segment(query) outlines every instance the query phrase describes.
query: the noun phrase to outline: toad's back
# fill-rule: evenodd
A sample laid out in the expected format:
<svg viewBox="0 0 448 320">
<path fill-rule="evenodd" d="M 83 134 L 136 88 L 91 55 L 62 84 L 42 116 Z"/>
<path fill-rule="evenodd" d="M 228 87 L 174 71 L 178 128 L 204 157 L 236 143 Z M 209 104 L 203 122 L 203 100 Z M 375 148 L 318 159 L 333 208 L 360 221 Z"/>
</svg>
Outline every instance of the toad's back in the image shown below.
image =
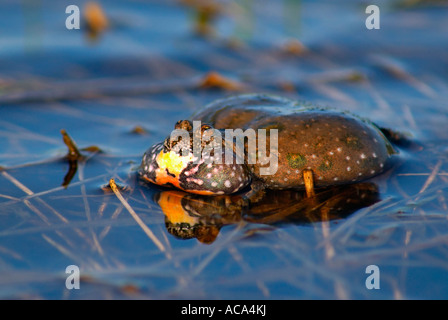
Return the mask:
<svg viewBox="0 0 448 320">
<path fill-rule="evenodd" d="M 270 129 L 278 129 L 278 167 L 274 174 L 260 175 L 260 169 L 270 165 L 249 164 L 250 171 L 264 182 L 266 187 L 276 189 L 304 187 L 302 171 L 308 169 L 312 170 L 315 186 L 320 187 L 361 181 L 374 176 L 384 171 L 390 164 L 392 155 L 397 153 L 391 144 L 379 129 L 373 124 L 349 113 L 303 105 L 296 101 L 269 95 L 241 95 L 216 101 L 194 116 L 191 120 L 200 120 L 211 124 L 217 129 L 267 129 L 267 151 L 271 142 Z"/>
</svg>

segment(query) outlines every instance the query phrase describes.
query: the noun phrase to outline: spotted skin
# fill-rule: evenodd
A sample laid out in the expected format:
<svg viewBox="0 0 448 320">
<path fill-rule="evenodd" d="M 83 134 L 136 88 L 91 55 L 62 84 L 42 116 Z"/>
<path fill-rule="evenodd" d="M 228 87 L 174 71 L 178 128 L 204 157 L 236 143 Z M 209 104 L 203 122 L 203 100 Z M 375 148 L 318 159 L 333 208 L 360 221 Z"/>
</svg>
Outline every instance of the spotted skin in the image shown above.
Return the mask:
<svg viewBox="0 0 448 320">
<path fill-rule="evenodd" d="M 392 163 L 397 151 L 378 128 L 370 122 L 349 113 L 315 107 L 284 98 L 270 95 L 241 95 L 217 101 L 207 106 L 191 119 L 207 123 L 217 129 L 267 129 L 267 146 L 270 145 L 269 129 L 278 129 L 278 168 L 274 175 L 260 175 L 260 168 L 267 166 L 259 163 L 243 165 L 209 165 L 205 164 L 193 165 L 184 160 L 178 167 L 183 170 L 173 170 L 175 161 L 166 168 L 158 155 L 163 151 L 162 144 L 156 145 L 148 150 L 143 157 L 141 172 L 142 177 L 156 184 L 171 184 L 185 191 L 203 194 L 228 194 L 240 191 L 254 179 L 262 182 L 264 187 L 272 189 L 304 188 L 303 170 L 307 169 L 313 172 L 314 184 L 317 188 L 363 181 L 384 172 Z"/>
<path fill-rule="evenodd" d="M 155 184 L 168 186 L 171 185 L 179 189 L 193 193 L 205 195 L 218 195 L 235 193 L 243 189 L 251 183 L 251 175 L 246 165 L 237 163 L 235 154 L 230 164 L 217 164 L 205 157 L 195 164 L 192 152 L 187 156 L 184 156 L 172 149 L 168 150 L 165 146 L 166 142 L 154 145 L 143 156 L 139 173 L 142 178 Z M 225 158 L 225 146 L 222 149 L 221 159 Z"/>
<path fill-rule="evenodd" d="M 369 126 L 361 120 L 355 117 L 331 111 L 308 111 L 301 114 L 269 118 L 269 122 L 278 121 L 289 129 L 279 130 L 278 139 L 279 149 L 278 170 L 274 176 L 259 176 L 270 188 L 287 188 L 304 185 L 302 170 L 308 169 L 313 171 L 316 188 L 359 181 L 364 180 L 382 172 L 389 163 L 392 147 L 385 139 L 381 132 L 375 126 Z M 253 123 L 254 128 L 264 128 L 267 120 L 262 119 Z M 256 175 L 259 171 L 260 166 L 254 165 L 250 168 Z"/>
</svg>

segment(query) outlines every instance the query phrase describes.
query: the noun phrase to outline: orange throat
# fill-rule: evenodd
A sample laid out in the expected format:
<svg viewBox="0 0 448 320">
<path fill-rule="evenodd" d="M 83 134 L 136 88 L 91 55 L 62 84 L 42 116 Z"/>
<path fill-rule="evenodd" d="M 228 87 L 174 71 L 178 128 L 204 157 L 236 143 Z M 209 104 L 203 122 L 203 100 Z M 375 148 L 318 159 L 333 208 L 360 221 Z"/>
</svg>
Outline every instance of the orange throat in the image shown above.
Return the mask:
<svg viewBox="0 0 448 320">
<path fill-rule="evenodd" d="M 158 167 L 155 172 L 155 181 L 146 177 L 143 177 L 147 180 L 158 185 L 165 185 L 170 184 L 182 190 L 192 193 L 204 195 L 212 195 L 216 193 L 206 190 L 186 190 L 180 186 L 180 176 L 181 174 L 193 160 L 193 156 L 191 153 L 187 156 L 182 156 L 172 151 L 165 153 L 163 150 L 157 155 L 156 160 Z"/>
</svg>

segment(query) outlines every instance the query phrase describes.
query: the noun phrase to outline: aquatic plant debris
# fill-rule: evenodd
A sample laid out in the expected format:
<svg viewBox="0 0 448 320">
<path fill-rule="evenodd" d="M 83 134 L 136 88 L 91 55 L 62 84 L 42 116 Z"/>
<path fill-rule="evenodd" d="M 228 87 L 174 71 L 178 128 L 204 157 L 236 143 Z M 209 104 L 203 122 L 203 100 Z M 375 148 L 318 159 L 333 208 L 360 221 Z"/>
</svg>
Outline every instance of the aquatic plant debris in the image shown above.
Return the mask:
<svg viewBox="0 0 448 320">
<path fill-rule="evenodd" d="M 63 181 L 62 186 L 66 188 L 69 185 L 76 173 L 78 168 L 78 160 L 82 159 L 83 157 L 75 143 L 72 139 L 67 133 L 64 129 L 61 129 L 61 133 L 63 137 L 63 143 L 67 146 L 68 150 L 66 157 L 69 164 L 69 168 L 67 173 L 64 177 Z"/>
<path fill-rule="evenodd" d="M 123 205 L 126 208 L 133 218 L 145 233 L 157 247 L 160 251 L 165 252 L 166 250 L 165 246 L 164 246 L 139 216 L 129 204 L 123 197 L 120 192 L 113 178 L 109 179 L 109 184 L 113 192 Z"/>
<path fill-rule="evenodd" d="M 108 29 L 110 25 L 109 20 L 100 4 L 96 2 L 88 2 L 85 6 L 83 14 L 85 19 L 89 38 L 95 39 L 102 33 L 107 29 Z"/>
<path fill-rule="evenodd" d="M 242 91 L 244 88 L 243 84 L 225 77 L 219 73 L 217 72 L 209 72 L 209 73 L 205 75 L 201 82 L 199 86 L 202 88 L 219 88 L 231 91 Z"/>
<path fill-rule="evenodd" d="M 306 53 L 308 52 L 308 50 L 305 46 L 300 40 L 296 39 L 292 39 L 288 41 L 283 45 L 282 50 L 286 53 L 295 56 L 301 56 Z"/>
<path fill-rule="evenodd" d="M 138 125 L 134 127 L 131 131 L 131 133 L 141 135 L 145 135 L 149 133 L 148 130 L 141 126 Z"/>
<path fill-rule="evenodd" d="M 217 1 L 213 0 L 181 0 L 180 3 L 184 5 L 193 9 L 195 14 L 194 21 L 194 31 L 199 35 L 204 36 L 210 36 L 214 35 L 215 31 L 214 27 L 214 23 L 218 16 L 223 13 L 224 9 L 222 4 Z"/>
<path fill-rule="evenodd" d="M 69 169 L 63 180 L 62 186 L 67 187 L 75 175 L 77 171 L 78 167 L 78 161 L 87 159 L 82 154 L 74 141 L 68 134 L 65 129 L 61 129 L 61 133 L 63 137 L 63 141 L 65 145 L 66 145 L 68 149 L 68 153 L 65 157 L 68 161 L 69 165 Z M 80 149 L 94 154 L 104 152 L 97 146 L 90 146 Z"/>
<path fill-rule="evenodd" d="M 62 135 L 64 144 L 67 146 L 68 150 L 66 157 L 70 160 L 76 161 L 83 157 L 74 141 L 73 140 L 64 129 L 60 129 L 62 130 L 60 131 Z"/>
</svg>

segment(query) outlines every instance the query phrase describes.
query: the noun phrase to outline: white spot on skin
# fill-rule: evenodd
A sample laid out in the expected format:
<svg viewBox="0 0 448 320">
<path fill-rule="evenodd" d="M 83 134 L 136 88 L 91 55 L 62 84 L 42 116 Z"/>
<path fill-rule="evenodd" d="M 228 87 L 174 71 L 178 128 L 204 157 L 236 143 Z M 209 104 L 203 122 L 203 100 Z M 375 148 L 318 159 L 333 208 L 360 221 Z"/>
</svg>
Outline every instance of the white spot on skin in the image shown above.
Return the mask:
<svg viewBox="0 0 448 320">
<path fill-rule="evenodd" d="M 366 157 L 366 156 L 363 152 L 360 156 L 361 159 L 365 159 Z"/>
<path fill-rule="evenodd" d="M 189 174 L 193 174 L 197 172 L 199 169 L 199 167 L 202 162 L 200 162 L 197 166 L 192 168 L 189 172 Z"/>
<path fill-rule="evenodd" d="M 378 158 L 377 157 L 376 153 L 372 153 L 372 155 L 374 158 Z"/>
<path fill-rule="evenodd" d="M 306 143 L 303 145 L 306 147 L 310 146 Z"/>
<path fill-rule="evenodd" d="M 336 177 L 335 176 L 334 181 L 338 181 L 338 177 Z"/>
<path fill-rule="evenodd" d="M 384 166 L 384 164 L 381 163 L 380 166 L 382 169 Z"/>
<path fill-rule="evenodd" d="M 347 171 L 351 171 L 351 167 L 347 167 Z"/>
<path fill-rule="evenodd" d="M 350 156 L 346 156 L 346 160 L 349 161 L 351 159 Z"/>
<path fill-rule="evenodd" d="M 298 174 L 299 172 L 299 170 L 296 170 L 295 173 Z"/>
<path fill-rule="evenodd" d="M 335 154 L 334 153 L 330 151 L 328 154 L 331 155 Z"/>
<path fill-rule="evenodd" d="M 212 163 L 208 163 L 210 164 L 207 164 L 207 168 L 210 168 L 208 169 L 212 168 Z"/>
<path fill-rule="evenodd" d="M 284 178 L 284 181 L 288 181 L 288 178 Z"/>
<path fill-rule="evenodd" d="M 153 165 L 151 165 L 150 164 L 149 169 L 150 172 L 154 171 L 154 169 Z"/>
<path fill-rule="evenodd" d="M 319 175 L 318 180 L 323 180 L 323 178 L 324 177 L 320 176 Z"/>
<path fill-rule="evenodd" d="M 311 157 L 314 159 L 318 157 L 314 154 L 313 153 Z"/>
<path fill-rule="evenodd" d="M 210 174 L 209 172 L 206 176 L 209 180 L 212 176 L 211 172 Z"/>
<path fill-rule="evenodd" d="M 360 176 L 362 176 L 362 173 L 360 172 L 357 174 Z"/>
<path fill-rule="evenodd" d="M 231 186 L 231 182 L 228 180 L 227 179 L 224 183 L 225 187 L 230 188 Z"/>
<path fill-rule="evenodd" d="M 199 185 L 201 185 L 205 182 L 203 180 L 199 179 L 192 178 L 188 178 L 187 181 L 195 183 Z"/>
<path fill-rule="evenodd" d="M 375 174 L 375 170 L 371 170 L 370 174 L 371 172 L 371 174 Z"/>
<path fill-rule="evenodd" d="M 235 176 L 235 172 L 231 172 L 231 177 L 234 177 Z"/>
<path fill-rule="evenodd" d="M 338 152 L 341 152 L 342 150 L 341 146 L 340 148 L 339 146 L 337 149 Z"/>
<path fill-rule="evenodd" d="M 213 181 L 211 184 L 212 187 L 215 187 L 219 184 L 217 182 Z"/>
<path fill-rule="evenodd" d="M 237 180 L 242 181 L 242 178 L 240 177 L 237 178 L 239 179 Z"/>
</svg>

